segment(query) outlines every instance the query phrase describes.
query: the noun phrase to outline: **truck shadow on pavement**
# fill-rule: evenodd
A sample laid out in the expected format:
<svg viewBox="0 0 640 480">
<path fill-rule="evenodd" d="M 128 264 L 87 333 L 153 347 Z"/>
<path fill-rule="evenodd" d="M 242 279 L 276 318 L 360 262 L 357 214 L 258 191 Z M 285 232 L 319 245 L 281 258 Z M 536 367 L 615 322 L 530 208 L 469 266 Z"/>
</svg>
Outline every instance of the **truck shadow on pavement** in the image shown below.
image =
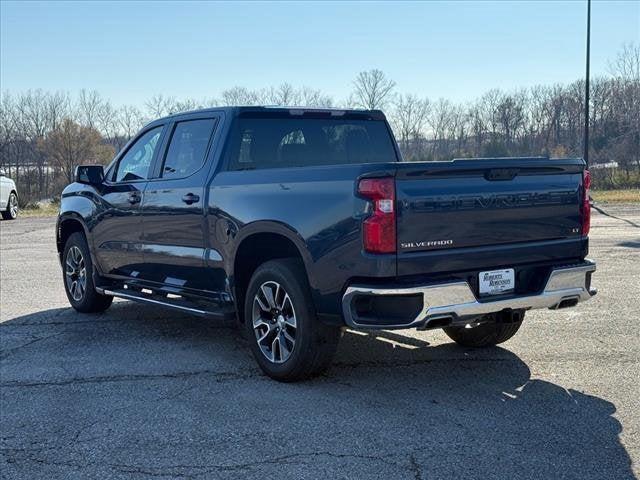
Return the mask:
<svg viewBox="0 0 640 480">
<path fill-rule="evenodd" d="M 345 333 L 332 370 L 318 379 L 296 384 L 281 384 L 268 379 L 258 370 L 243 339 L 235 329 L 151 307 L 117 301 L 104 315 L 80 315 L 69 309 L 53 309 L 12 319 L 0 324 L 0 369 L 1 403 L 0 468 L 8 478 L 145 478 L 152 475 L 172 478 L 320 478 L 617 478 L 634 478 L 629 457 L 620 440 L 621 424 L 614 418 L 615 406 L 606 400 L 531 377 L 529 366 L 506 348 L 467 350 L 448 343 L 434 346 L 419 338 L 389 332 Z"/>
<path fill-rule="evenodd" d="M 640 249 L 640 241 L 625 241 L 617 244 L 617 246 L 618 246 L 635 249 Z"/>
</svg>

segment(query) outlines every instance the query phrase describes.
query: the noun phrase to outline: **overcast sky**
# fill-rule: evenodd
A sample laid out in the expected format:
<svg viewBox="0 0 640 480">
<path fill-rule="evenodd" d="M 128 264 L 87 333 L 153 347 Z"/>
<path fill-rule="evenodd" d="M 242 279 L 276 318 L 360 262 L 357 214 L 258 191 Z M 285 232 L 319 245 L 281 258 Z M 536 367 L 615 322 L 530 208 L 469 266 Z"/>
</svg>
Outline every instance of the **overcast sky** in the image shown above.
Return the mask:
<svg viewBox="0 0 640 480">
<path fill-rule="evenodd" d="M 305 2 L 252 3 L 122 2 L 1 2 L 0 7 L 1 89 L 15 91 L 33 88 L 74 92 L 82 88 L 95 89 L 118 104 L 129 103 L 138 105 L 157 92 L 178 97 L 216 97 L 223 89 L 238 85 L 257 89 L 286 81 L 296 86 L 306 85 L 323 90 L 338 99 L 347 97 L 357 72 L 377 67 L 397 82 L 398 91 L 457 100 L 472 99 L 493 87 L 505 88 L 572 81 L 584 77 L 586 1 L 422 2 L 373 2 L 369 3 Z M 606 74 L 608 61 L 625 42 L 640 41 L 640 0 L 622 1 L 594 1 L 592 8 L 592 74 Z"/>
</svg>

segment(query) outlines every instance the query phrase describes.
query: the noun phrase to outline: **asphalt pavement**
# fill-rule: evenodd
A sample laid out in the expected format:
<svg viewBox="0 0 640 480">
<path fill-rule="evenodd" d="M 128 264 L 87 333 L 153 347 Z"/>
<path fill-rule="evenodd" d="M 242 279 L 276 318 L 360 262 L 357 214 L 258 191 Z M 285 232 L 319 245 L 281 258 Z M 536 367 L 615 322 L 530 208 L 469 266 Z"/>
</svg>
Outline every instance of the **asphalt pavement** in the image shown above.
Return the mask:
<svg viewBox="0 0 640 480">
<path fill-rule="evenodd" d="M 590 255 L 599 265 L 593 281 L 600 294 L 572 310 L 530 312 L 518 334 L 500 348 L 477 351 L 454 346 L 441 331 L 411 332 L 345 333 L 332 369 L 324 376 L 305 383 L 283 384 L 268 379 L 259 371 L 242 337 L 231 326 L 119 300 L 103 315 L 79 315 L 68 306 L 55 250 L 55 218 L 26 218 L 0 222 L 0 476 L 10 479 L 128 478 L 263 479 L 451 479 L 455 478 L 616 479 L 636 478 L 640 472 L 640 211 L 640 205 L 613 205 L 593 214 Z"/>
</svg>

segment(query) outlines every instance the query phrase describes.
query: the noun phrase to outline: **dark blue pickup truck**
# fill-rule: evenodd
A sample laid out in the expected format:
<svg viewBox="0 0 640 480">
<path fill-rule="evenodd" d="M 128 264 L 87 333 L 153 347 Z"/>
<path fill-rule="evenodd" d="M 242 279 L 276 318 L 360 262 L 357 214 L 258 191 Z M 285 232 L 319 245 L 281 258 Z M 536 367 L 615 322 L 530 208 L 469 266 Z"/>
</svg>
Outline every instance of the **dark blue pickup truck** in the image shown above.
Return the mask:
<svg viewBox="0 0 640 480">
<path fill-rule="evenodd" d="M 157 304 L 209 317 L 235 317 L 247 333 L 253 354 L 266 375 L 289 382 L 317 374 L 329 367 L 343 329 L 443 329 L 456 343 L 473 348 L 503 343 L 516 333 L 528 309 L 571 307 L 595 294 L 590 284 L 595 264 L 587 259 L 590 217 L 589 174 L 582 159 L 515 158 L 454 160 L 447 162 L 403 162 L 389 125 L 381 111 L 251 107 L 209 109 L 176 115 L 150 122 L 107 166 L 78 166 L 75 182 L 64 189 L 57 227 L 57 247 L 64 273 L 64 284 L 71 306 L 84 313 L 106 310 L 114 297 Z"/>
</svg>

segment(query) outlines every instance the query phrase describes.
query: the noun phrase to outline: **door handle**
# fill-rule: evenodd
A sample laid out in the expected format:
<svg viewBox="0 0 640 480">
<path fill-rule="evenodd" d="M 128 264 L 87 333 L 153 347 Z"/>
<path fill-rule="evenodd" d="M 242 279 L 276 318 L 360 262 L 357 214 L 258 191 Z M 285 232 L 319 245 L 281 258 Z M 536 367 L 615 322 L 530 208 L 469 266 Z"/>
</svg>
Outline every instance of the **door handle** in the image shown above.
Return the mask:
<svg viewBox="0 0 640 480">
<path fill-rule="evenodd" d="M 200 200 L 199 196 L 191 193 L 188 193 L 182 197 L 182 201 L 187 204 L 190 205 L 199 201 Z"/>
<path fill-rule="evenodd" d="M 139 192 L 131 192 L 129 195 L 128 200 L 130 204 L 133 204 L 140 203 L 141 199 L 141 196 Z"/>
</svg>

